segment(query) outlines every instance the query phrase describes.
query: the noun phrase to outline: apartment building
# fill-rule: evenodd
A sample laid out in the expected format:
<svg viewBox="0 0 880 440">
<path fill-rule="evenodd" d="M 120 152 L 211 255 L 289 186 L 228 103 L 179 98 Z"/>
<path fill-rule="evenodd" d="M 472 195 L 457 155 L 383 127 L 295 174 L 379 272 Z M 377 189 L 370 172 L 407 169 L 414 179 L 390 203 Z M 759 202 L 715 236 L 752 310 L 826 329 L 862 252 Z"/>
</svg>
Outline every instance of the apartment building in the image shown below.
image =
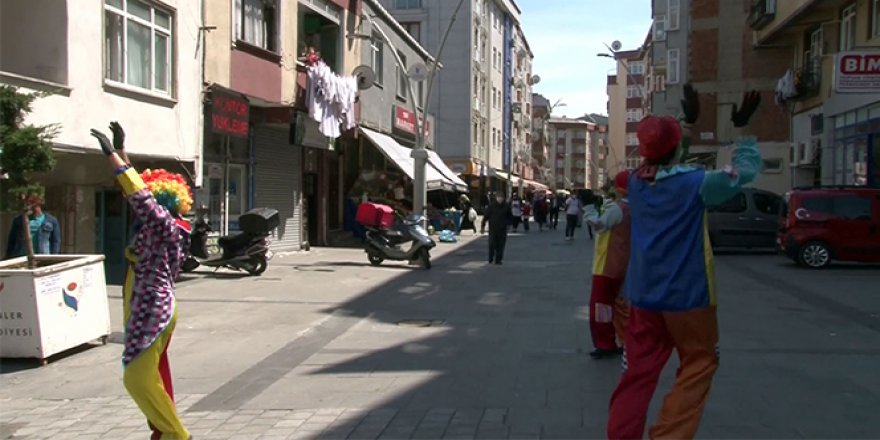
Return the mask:
<svg viewBox="0 0 880 440">
<path fill-rule="evenodd" d="M 749 9 L 748 24 L 754 32 L 754 41 L 759 55 L 782 46 L 791 52 L 781 60 L 784 75 L 779 75 L 776 92 L 779 106 L 785 110 L 792 128 L 790 159 L 793 168 L 791 182 L 794 187 L 819 184 L 880 186 L 880 0 L 825 0 L 821 1 L 799 0 L 783 1 L 755 0 Z"/>
<path fill-rule="evenodd" d="M 553 175 L 553 170 L 551 167 L 554 163 L 551 156 L 550 145 L 549 121 L 551 109 L 551 103 L 547 98 L 537 93 L 532 93 L 532 127 L 531 136 L 532 146 L 531 150 L 532 156 L 532 162 L 535 169 L 535 180 L 544 185 L 552 187 L 554 182 Z"/>
<path fill-rule="evenodd" d="M 552 162 L 553 178 L 550 188 L 573 190 L 599 188 L 593 185 L 593 155 L 592 140 L 590 132 L 596 130 L 596 124 L 580 119 L 551 116 L 548 121 L 550 146 Z"/>
<path fill-rule="evenodd" d="M 472 188 L 477 187 L 473 194 L 478 197 L 490 188 L 496 189 L 519 183 L 507 173 L 513 168 L 514 146 L 513 120 L 519 116 L 513 113 L 515 96 L 514 77 L 517 70 L 530 74 L 531 55 L 523 36 L 523 45 L 515 42 L 521 12 L 514 0 L 465 0 L 453 25 L 440 60 L 444 68 L 435 79 L 429 109 L 437 118 L 435 150 L 453 170 L 461 174 Z M 403 0 L 381 0 L 383 4 L 402 25 L 431 53 L 437 53 L 459 1 Z M 523 100 L 528 101 L 527 87 L 523 87 Z M 521 64 L 518 60 L 521 52 L 517 47 L 525 49 Z"/>
<path fill-rule="evenodd" d="M 595 189 L 605 189 L 607 184 L 613 180 L 614 175 L 609 172 L 608 164 L 612 161 L 609 156 L 610 151 L 609 146 L 609 117 L 605 115 L 593 114 L 588 114 L 578 119 L 594 124 L 589 132 L 591 149 L 590 174 L 589 187 Z"/>
<path fill-rule="evenodd" d="M 55 139 L 56 169 L 41 179 L 46 186 L 46 210 L 58 218 L 62 229 L 62 253 L 105 254 L 108 278 L 119 282 L 124 272 L 123 252 L 131 232 L 128 205 L 109 170 L 106 159 L 89 131 L 94 127 L 109 133 L 107 126 L 111 120 L 119 121 L 127 132 L 126 149 L 137 168 L 163 168 L 186 175 L 193 183 L 199 183 L 202 138 L 201 65 L 203 46 L 199 45 L 201 16 L 199 8 L 177 0 L 143 2 L 138 0 L 82 0 L 74 3 L 43 0 L 3 0 L 0 4 L 0 83 L 14 86 L 23 91 L 48 92 L 52 94 L 36 101 L 27 122 L 35 124 L 57 124 L 58 133 Z M 7 231 L 9 217 L 4 217 L 0 230 Z"/>
<path fill-rule="evenodd" d="M 646 46 L 633 50 L 615 52 L 617 64 L 616 73 L 608 76 L 607 87 L 609 99 L 608 104 L 609 115 L 608 120 L 608 158 L 605 162 L 605 170 L 609 175 L 613 175 L 622 170 L 636 168 L 640 162 L 636 129 L 642 118 L 651 112 L 650 103 L 646 96 L 645 90 Z"/>
<path fill-rule="evenodd" d="M 512 160 L 511 172 L 520 178 L 524 186 L 528 186 L 528 181 L 534 181 L 535 171 L 532 156 L 532 90 L 533 83 L 532 66 L 534 55 L 519 24 L 515 24 L 512 28 L 513 35 L 511 61 L 511 79 L 508 91 L 510 102 L 510 128 Z M 533 182 L 530 186 L 536 186 Z"/>
</svg>

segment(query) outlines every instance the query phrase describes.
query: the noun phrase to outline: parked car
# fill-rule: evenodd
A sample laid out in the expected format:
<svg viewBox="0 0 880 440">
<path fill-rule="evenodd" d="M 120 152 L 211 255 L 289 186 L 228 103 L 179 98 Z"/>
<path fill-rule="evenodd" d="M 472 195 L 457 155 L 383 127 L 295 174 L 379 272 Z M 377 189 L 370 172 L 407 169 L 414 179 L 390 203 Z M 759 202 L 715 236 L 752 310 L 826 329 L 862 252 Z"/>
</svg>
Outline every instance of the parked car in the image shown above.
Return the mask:
<svg viewBox="0 0 880 440">
<path fill-rule="evenodd" d="M 781 196 L 771 192 L 752 188 L 743 188 L 738 194 L 721 205 L 708 207 L 708 219 L 710 240 L 713 248 L 729 247 L 734 248 L 763 249 L 775 249 L 778 226 L 779 209 L 783 201 Z"/>
<path fill-rule="evenodd" d="M 777 243 L 781 251 L 799 264 L 810 268 L 822 268 L 828 266 L 832 260 L 863 262 L 880 262 L 880 189 L 840 186 L 832 187 L 798 188 L 787 193 L 780 215 L 778 239 Z"/>
</svg>

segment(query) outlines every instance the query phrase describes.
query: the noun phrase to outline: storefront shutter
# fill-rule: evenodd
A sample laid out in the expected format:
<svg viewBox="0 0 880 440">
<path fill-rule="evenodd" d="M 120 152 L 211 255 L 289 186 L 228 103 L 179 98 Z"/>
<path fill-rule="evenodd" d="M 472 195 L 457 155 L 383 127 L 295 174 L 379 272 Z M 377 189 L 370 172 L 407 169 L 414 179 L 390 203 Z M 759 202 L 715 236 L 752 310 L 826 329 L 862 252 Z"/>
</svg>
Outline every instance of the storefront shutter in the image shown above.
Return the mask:
<svg viewBox="0 0 880 440">
<path fill-rule="evenodd" d="M 272 251 L 293 251 L 301 249 L 302 241 L 302 148 L 288 144 L 288 130 L 257 126 L 255 130 L 255 206 L 273 208 L 279 211 L 280 219 L 279 227 L 270 238 Z"/>
</svg>

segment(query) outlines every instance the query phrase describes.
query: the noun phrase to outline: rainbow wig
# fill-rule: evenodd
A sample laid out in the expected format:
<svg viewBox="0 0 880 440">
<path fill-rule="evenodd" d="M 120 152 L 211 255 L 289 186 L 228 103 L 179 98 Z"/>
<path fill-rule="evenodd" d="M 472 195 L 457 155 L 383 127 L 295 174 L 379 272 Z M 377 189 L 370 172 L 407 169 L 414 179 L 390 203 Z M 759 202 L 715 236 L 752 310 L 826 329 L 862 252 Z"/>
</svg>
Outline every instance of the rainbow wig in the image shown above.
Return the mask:
<svg viewBox="0 0 880 440">
<path fill-rule="evenodd" d="M 159 204 L 167 209 L 173 214 L 184 215 L 190 211 L 193 201 L 191 189 L 184 178 L 179 174 L 170 172 L 163 169 L 152 170 L 147 168 L 140 175 L 148 189 Z"/>
</svg>

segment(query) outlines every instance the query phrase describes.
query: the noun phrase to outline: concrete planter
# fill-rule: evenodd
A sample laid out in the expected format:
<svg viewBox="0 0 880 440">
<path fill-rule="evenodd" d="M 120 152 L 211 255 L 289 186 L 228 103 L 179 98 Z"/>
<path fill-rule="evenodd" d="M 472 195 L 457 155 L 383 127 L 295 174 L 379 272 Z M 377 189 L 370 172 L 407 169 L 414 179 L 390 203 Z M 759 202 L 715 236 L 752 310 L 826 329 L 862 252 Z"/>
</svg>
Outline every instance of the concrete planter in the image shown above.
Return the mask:
<svg viewBox="0 0 880 440">
<path fill-rule="evenodd" d="M 0 358 L 37 358 L 45 364 L 48 357 L 97 339 L 105 343 L 111 331 L 109 308 L 102 255 L 38 255 L 37 259 L 39 267 L 33 270 L 26 269 L 26 256 L 0 262 Z"/>
</svg>

